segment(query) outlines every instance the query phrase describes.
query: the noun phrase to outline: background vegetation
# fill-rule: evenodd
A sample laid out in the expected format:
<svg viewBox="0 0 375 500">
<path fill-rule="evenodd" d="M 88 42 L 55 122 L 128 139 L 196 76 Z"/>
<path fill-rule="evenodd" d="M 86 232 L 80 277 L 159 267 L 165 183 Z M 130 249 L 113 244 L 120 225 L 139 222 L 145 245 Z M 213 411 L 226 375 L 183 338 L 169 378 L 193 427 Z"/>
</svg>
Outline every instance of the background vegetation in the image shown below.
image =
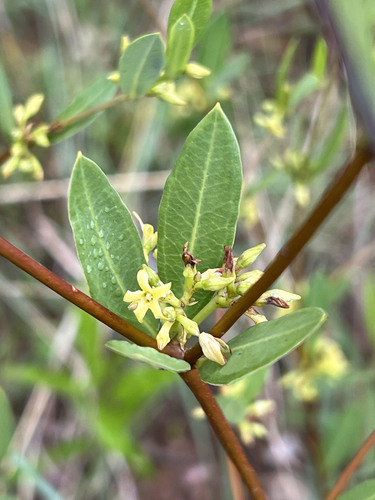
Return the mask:
<svg viewBox="0 0 375 500">
<path fill-rule="evenodd" d="M 257 268 L 264 268 L 305 216 L 356 144 L 356 129 L 341 68 L 334 53 L 326 51 L 316 10 L 300 0 L 261 1 L 214 1 L 214 15 L 207 33 L 195 50 L 195 59 L 211 68 L 212 76 L 201 82 L 181 78 L 177 90 L 190 104 L 182 108 L 148 98 L 120 105 L 103 113 L 89 128 L 47 150 L 34 149 L 44 168 L 45 180 L 35 183 L 24 173 L 0 181 L 0 234 L 61 276 L 85 289 L 67 216 L 67 182 L 78 149 L 102 166 L 127 203 L 146 221 L 156 225 L 156 209 L 166 175 L 189 132 L 219 100 L 235 129 L 241 148 L 245 182 L 235 253 L 264 241 L 268 245 Z M 3 260 L 0 264 L 0 318 L 1 322 L 0 385 L 9 398 L 14 417 L 14 435 L 0 470 L 0 498 L 40 499 L 220 499 L 241 498 L 236 478 L 204 420 L 200 419 L 192 396 L 174 375 L 118 358 L 104 348 L 104 342 L 115 335 Z M 274 401 L 274 407 L 259 419 L 248 407 L 255 396 L 246 385 L 236 393 L 221 392 L 219 397 L 228 417 L 248 444 L 248 453 L 271 499 L 320 499 L 372 429 L 374 402 L 375 292 L 373 264 L 373 170 L 364 169 L 355 187 L 281 280 L 280 285 L 303 296 L 302 306 L 321 306 L 330 314 L 321 334 L 321 349 L 315 340 L 269 369 L 260 398 Z M 132 37 L 155 31 L 165 32 L 171 1 L 88 2 L 84 0 L 0 2 L 0 59 L 13 91 L 13 103 L 24 102 L 32 93 L 41 92 L 46 98 L 39 119 L 49 123 L 91 80 L 117 67 L 122 34 Z M 352 481 L 357 483 L 374 475 L 374 452 L 370 452 Z M 254 422 L 261 421 L 268 435 L 254 441 Z M 6 400 L 1 392 L 0 425 L 6 426 Z M 294 373 L 288 388 L 280 384 L 281 376 Z"/>
</svg>

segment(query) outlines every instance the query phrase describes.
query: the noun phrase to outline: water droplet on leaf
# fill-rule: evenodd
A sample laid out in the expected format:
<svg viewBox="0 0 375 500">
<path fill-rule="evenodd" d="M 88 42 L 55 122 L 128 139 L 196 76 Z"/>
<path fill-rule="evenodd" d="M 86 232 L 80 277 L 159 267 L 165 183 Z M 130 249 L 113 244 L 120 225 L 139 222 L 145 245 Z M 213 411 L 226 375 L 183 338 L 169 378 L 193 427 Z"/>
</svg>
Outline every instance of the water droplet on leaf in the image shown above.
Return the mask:
<svg viewBox="0 0 375 500">
<path fill-rule="evenodd" d="M 88 264 L 86 267 L 86 269 L 87 273 L 91 273 L 92 269 L 92 267 Z"/>
<path fill-rule="evenodd" d="M 98 266 L 97 264 L 98 270 L 102 270 L 104 269 L 104 265 L 103 261 L 99 261 Z"/>
</svg>

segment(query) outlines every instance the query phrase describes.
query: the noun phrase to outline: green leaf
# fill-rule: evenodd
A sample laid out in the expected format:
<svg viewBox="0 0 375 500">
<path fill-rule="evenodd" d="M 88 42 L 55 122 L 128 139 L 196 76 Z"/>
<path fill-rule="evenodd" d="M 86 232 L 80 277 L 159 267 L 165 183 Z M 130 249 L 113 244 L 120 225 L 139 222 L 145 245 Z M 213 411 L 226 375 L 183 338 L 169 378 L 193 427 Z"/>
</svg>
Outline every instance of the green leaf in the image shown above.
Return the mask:
<svg viewBox="0 0 375 500">
<path fill-rule="evenodd" d="M 298 41 L 292 39 L 289 43 L 283 57 L 278 69 L 276 77 L 275 94 L 275 99 L 277 103 L 281 106 L 285 106 L 285 87 L 288 82 L 289 75 L 291 66 L 298 46 Z"/>
<path fill-rule="evenodd" d="M 120 77 L 120 86 L 125 95 L 132 99 L 142 96 L 149 90 L 158 79 L 164 64 L 164 48 L 159 33 L 154 33 L 138 38 L 128 45 L 121 57 L 119 65 Z"/>
<path fill-rule="evenodd" d="M 55 123 L 63 122 L 73 118 L 89 109 L 104 103 L 113 97 L 117 88 L 117 84 L 107 79 L 107 75 L 103 75 L 98 78 L 89 86 L 85 89 L 74 99 L 72 103 L 65 108 L 58 116 L 55 121 Z M 61 132 L 58 131 L 51 133 L 50 138 L 51 142 L 57 142 L 63 139 L 71 136 L 91 124 L 99 115 L 101 110 L 86 117 L 65 126 Z"/>
<path fill-rule="evenodd" d="M 375 294 L 374 275 L 367 275 L 365 280 L 362 298 L 363 304 L 363 312 L 365 324 L 369 339 L 374 349 L 375 349 Z"/>
<path fill-rule="evenodd" d="M 185 372 L 191 369 L 190 365 L 186 361 L 169 356 L 149 347 L 143 347 L 124 341 L 113 340 L 106 343 L 105 346 L 122 356 L 135 360 L 144 362 L 151 365 L 157 369 L 162 369 L 174 372 Z"/>
<path fill-rule="evenodd" d="M 353 456 L 360 445 L 363 434 L 364 417 L 363 408 L 360 404 L 356 403 L 348 404 L 348 400 L 345 405 L 345 409 L 340 408 L 340 411 L 334 412 L 331 411 L 329 420 L 323 423 L 321 431 L 324 456 L 324 467 L 330 472 L 338 470 L 341 467 Z"/>
<path fill-rule="evenodd" d="M 142 324 L 138 323 L 134 314 L 123 301 L 123 297 L 127 290 L 138 290 L 139 286 L 136 277 L 138 271 L 145 262 L 142 246 L 138 233 L 128 210 L 117 193 L 109 183 L 107 177 L 95 163 L 79 154 L 72 172 L 69 195 L 69 215 L 74 234 L 78 255 L 90 289 L 91 296 L 106 307 L 129 322 L 151 335 L 155 336 L 157 321 L 149 311 Z"/>
<path fill-rule="evenodd" d="M 189 244 L 188 248 L 195 258 L 201 259 L 202 263 L 198 265 L 198 270 L 203 271 L 209 268 L 221 267 L 224 251 L 224 245 L 233 245 L 242 182 L 241 161 L 237 142 L 231 126 L 218 104 L 214 109 L 203 119 L 189 135 L 172 171 L 166 183 L 159 210 L 158 231 L 158 269 L 162 282 L 172 282 L 172 288 L 177 297 L 182 294 L 184 280 L 183 275 L 184 266 L 181 258 L 183 246 L 188 240 Z"/>
<path fill-rule="evenodd" d="M 362 1 L 354 2 L 350 0 L 333 0 L 327 4 L 333 16 L 332 23 L 332 28 L 339 41 L 339 46 L 348 77 L 351 96 L 357 110 L 360 114 L 373 145 L 375 144 L 375 97 L 374 93 L 375 65 L 373 54 L 374 43 L 373 28 L 373 2 L 366 2 Z"/>
<path fill-rule="evenodd" d="M 12 128 L 13 130 L 16 126 L 15 120 L 13 114 L 13 109 L 12 96 L 5 72 L 4 71 L 0 63 L 0 123 L 0 128 L 6 138 L 9 140 L 11 136 Z"/>
<path fill-rule="evenodd" d="M 326 68 L 327 58 L 327 51 L 328 53 L 327 45 L 324 39 L 319 38 L 315 46 L 313 55 L 312 60 L 311 69 L 311 73 L 318 78 L 319 82 L 323 82 L 324 77 Z"/>
<path fill-rule="evenodd" d="M 338 497 L 338 500 L 375 500 L 375 478 L 361 483 L 352 488 L 348 491 Z"/>
<path fill-rule="evenodd" d="M 221 70 L 226 71 L 226 60 L 230 51 L 231 43 L 231 36 L 228 17 L 226 14 L 219 14 L 212 20 L 204 34 L 197 50 L 199 51 L 198 61 L 203 65 L 211 70 L 211 74 L 208 78 L 210 79 L 216 76 Z"/>
<path fill-rule="evenodd" d="M 194 27 L 189 17 L 185 14 L 176 21 L 176 22 L 171 29 L 168 35 L 168 40 L 166 54 L 165 78 L 173 80 L 182 73 L 188 60 L 193 46 L 194 36 Z"/>
<path fill-rule="evenodd" d="M 212 7 L 212 0 L 176 0 L 171 9 L 168 21 L 168 38 L 170 33 L 170 32 L 178 19 L 185 14 L 189 16 L 194 26 L 194 45 L 200 38 L 205 30 L 210 18 Z"/>
<path fill-rule="evenodd" d="M 306 98 L 318 89 L 320 85 L 320 81 L 315 75 L 308 73 L 301 78 L 292 89 L 289 100 L 289 104 L 291 109 L 295 108 L 302 100 Z"/>
<path fill-rule="evenodd" d="M 47 387 L 56 393 L 73 397 L 81 395 L 81 389 L 72 378 L 71 373 L 67 371 L 53 371 L 47 367 L 31 365 L 10 365 L 5 368 L 4 372 L 4 376 L 10 380 L 15 381 L 19 384 L 23 384 L 27 386 L 32 386 L 39 385 Z"/>
<path fill-rule="evenodd" d="M 331 131 L 326 131 L 326 138 L 318 154 L 315 154 L 312 160 L 312 169 L 315 175 L 316 174 L 328 166 L 331 165 L 336 156 L 343 139 L 344 133 L 346 129 L 348 121 L 348 107 L 346 103 L 344 105 L 338 113 L 337 118 Z"/>
<path fill-rule="evenodd" d="M 327 317 L 321 308 L 305 308 L 272 321 L 259 324 L 248 329 L 237 336 L 228 343 L 233 352 L 226 365 L 222 366 L 206 359 L 199 369 L 200 376 L 205 381 L 214 385 L 224 385 L 235 381 L 270 364 L 275 362 L 297 346 L 320 327 Z"/>
<path fill-rule="evenodd" d="M 6 453 L 13 434 L 14 424 L 14 419 L 13 415 L 12 410 L 7 397 L 5 393 L 0 386 L 0 462 L 1 462 Z"/>
</svg>

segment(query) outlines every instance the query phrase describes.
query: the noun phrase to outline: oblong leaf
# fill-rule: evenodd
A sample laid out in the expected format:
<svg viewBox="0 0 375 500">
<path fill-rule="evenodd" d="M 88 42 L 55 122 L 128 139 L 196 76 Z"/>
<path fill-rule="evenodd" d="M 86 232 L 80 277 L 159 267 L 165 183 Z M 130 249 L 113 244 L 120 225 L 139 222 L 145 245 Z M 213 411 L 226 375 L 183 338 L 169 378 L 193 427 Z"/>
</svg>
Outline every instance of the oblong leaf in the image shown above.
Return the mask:
<svg viewBox="0 0 375 500">
<path fill-rule="evenodd" d="M 113 340 L 106 343 L 106 347 L 123 356 L 137 361 L 141 361 L 151 365 L 157 369 L 162 369 L 174 372 L 185 372 L 191 369 L 190 365 L 186 361 L 169 356 L 149 347 L 143 347 L 124 341 Z"/>
<path fill-rule="evenodd" d="M 183 246 L 188 240 L 190 253 L 203 261 L 197 266 L 200 271 L 221 266 L 224 252 L 223 246 L 233 244 L 241 190 L 242 178 L 241 162 L 238 145 L 230 124 L 218 104 L 214 109 L 203 119 L 189 135 L 172 171 L 167 180 L 160 205 L 158 224 L 158 269 L 162 282 L 172 282 L 172 289 L 177 296 L 181 295 L 183 287 L 183 263 L 181 258 Z"/>
<path fill-rule="evenodd" d="M 252 327 L 241 333 L 228 343 L 233 352 L 226 365 L 222 366 L 206 359 L 199 369 L 200 376 L 205 381 L 214 385 L 224 385 L 235 381 L 250 373 L 275 362 L 297 346 L 320 327 L 326 318 L 325 312 L 319 308 L 305 308 L 269 322 L 265 322 Z"/>
<path fill-rule="evenodd" d="M 375 478 L 361 483 L 352 488 L 348 491 L 338 497 L 338 500 L 375 500 Z"/>
<path fill-rule="evenodd" d="M 116 83 L 108 80 L 107 75 L 103 75 L 98 78 L 78 95 L 58 116 L 55 121 L 57 131 L 50 134 L 50 138 L 51 142 L 57 142 L 74 134 L 91 124 L 99 115 L 100 111 L 65 126 L 63 130 L 59 131 L 58 124 L 71 119 L 89 109 L 99 105 L 107 101 L 113 97 L 118 87 Z"/>
<path fill-rule="evenodd" d="M 138 38 L 128 45 L 121 57 L 119 65 L 120 79 L 120 86 L 123 92 L 131 98 L 129 99 L 134 99 L 143 95 L 149 90 L 158 79 L 164 64 L 164 48 L 159 33 L 154 33 Z"/>
<path fill-rule="evenodd" d="M 123 296 L 127 290 L 138 290 L 139 286 L 136 277 L 138 271 L 145 262 L 142 245 L 136 228 L 128 210 L 115 190 L 109 183 L 107 177 L 95 163 L 79 154 L 72 172 L 69 194 L 69 215 L 74 234 L 78 255 L 90 289 L 91 296 L 96 300 L 129 322 L 151 335 L 155 336 L 157 321 L 149 312 L 146 316 L 142 324 L 138 323 L 134 314 L 123 301 Z"/>
<path fill-rule="evenodd" d="M 1 462 L 7 451 L 10 442 L 12 437 L 14 426 L 14 419 L 13 415 L 12 410 L 7 397 L 5 393 L 0 386 L 0 462 Z"/>
<path fill-rule="evenodd" d="M 178 19 L 169 32 L 166 54 L 165 78 L 170 79 L 174 79 L 182 73 L 187 62 L 188 62 L 193 45 L 194 37 L 194 26 L 188 16 L 185 14 Z"/>
<path fill-rule="evenodd" d="M 13 109 L 12 96 L 9 84 L 8 83 L 6 75 L 0 63 L 0 123 L 0 128 L 7 139 L 11 138 L 11 131 L 16 127 L 15 120 L 13 114 Z"/>
<path fill-rule="evenodd" d="M 194 44 L 199 40 L 206 28 L 211 15 L 212 5 L 212 0 L 176 0 L 171 9 L 168 21 L 168 37 L 172 28 L 176 22 L 182 15 L 187 14 L 192 21 L 194 28 Z"/>
</svg>

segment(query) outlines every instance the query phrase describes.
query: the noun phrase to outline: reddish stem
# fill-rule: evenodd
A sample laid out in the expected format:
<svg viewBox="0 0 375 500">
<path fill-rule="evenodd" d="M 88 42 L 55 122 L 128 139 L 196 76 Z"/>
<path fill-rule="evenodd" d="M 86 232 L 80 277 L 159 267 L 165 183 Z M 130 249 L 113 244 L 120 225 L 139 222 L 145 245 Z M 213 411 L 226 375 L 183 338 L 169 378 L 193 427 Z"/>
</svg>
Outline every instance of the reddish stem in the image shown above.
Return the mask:
<svg viewBox="0 0 375 500">
<path fill-rule="evenodd" d="M 366 455 L 375 444 L 375 431 L 373 431 L 365 441 L 357 453 L 352 460 L 344 470 L 333 488 L 327 496 L 325 500 L 335 500 L 344 488 L 345 485 L 359 466 Z"/>
<path fill-rule="evenodd" d="M 179 374 L 181 377 L 194 394 L 205 413 L 211 425 L 225 450 L 237 469 L 244 483 L 255 500 L 266 500 L 265 494 L 259 482 L 256 474 L 249 462 L 243 449 L 234 432 L 227 421 L 209 387 L 200 378 L 197 369 L 192 369 L 191 371 Z"/>
<path fill-rule="evenodd" d="M 281 249 L 274 259 L 266 269 L 261 278 L 249 289 L 247 293 L 236 302 L 232 306 L 213 327 L 210 333 L 217 337 L 221 337 L 237 320 L 273 283 L 284 271 L 291 263 L 297 255 L 313 236 L 350 187 L 362 169 L 372 158 L 373 154 L 369 147 L 359 148 L 352 160 L 347 163 L 339 174 L 334 179 L 311 214 L 289 240 Z M 187 352 L 184 359 L 193 365 L 202 354 L 201 347 L 197 344 Z"/>
<path fill-rule="evenodd" d="M 152 347 L 156 348 L 156 341 L 140 330 L 128 323 L 117 315 L 70 284 L 18 249 L 6 240 L 0 237 L 0 255 L 2 256 L 70 302 L 82 309 L 100 321 L 138 345 Z"/>
</svg>

